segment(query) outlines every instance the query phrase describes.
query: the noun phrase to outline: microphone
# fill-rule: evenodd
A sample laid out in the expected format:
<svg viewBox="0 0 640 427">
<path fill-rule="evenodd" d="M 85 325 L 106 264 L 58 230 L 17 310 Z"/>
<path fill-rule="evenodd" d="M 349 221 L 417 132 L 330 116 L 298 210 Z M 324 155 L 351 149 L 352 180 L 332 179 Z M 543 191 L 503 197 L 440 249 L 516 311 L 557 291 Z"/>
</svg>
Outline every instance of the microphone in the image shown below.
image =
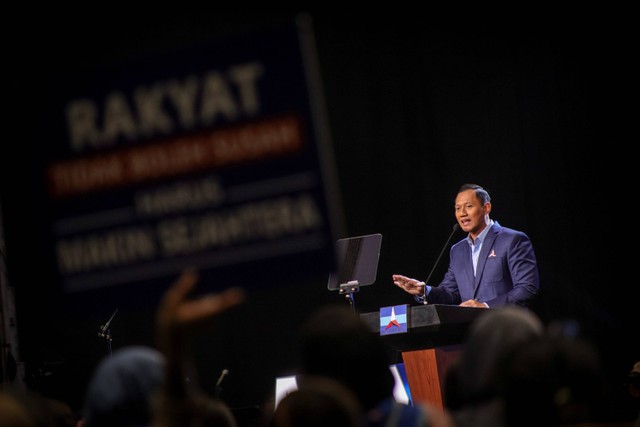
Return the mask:
<svg viewBox="0 0 640 427">
<path fill-rule="evenodd" d="M 456 223 L 453 225 L 453 229 L 442 249 L 429 274 L 425 282 L 423 294 L 424 304 L 427 304 L 427 285 L 438 264 L 450 241 L 455 233 L 459 229 L 459 225 L 460 224 Z"/>
<path fill-rule="evenodd" d="M 108 331 L 110 324 L 118 310 L 117 308 L 107 322 L 103 325 L 101 325 L 97 336 L 104 337 L 110 341 L 110 337 L 107 331 Z"/>
<path fill-rule="evenodd" d="M 220 393 L 221 393 L 222 389 L 220 386 L 225 377 L 231 372 L 227 369 L 223 369 L 216 383 L 215 388 L 215 393 L 214 393 L 216 397 L 219 397 Z"/>
<path fill-rule="evenodd" d="M 218 388 L 222 382 L 225 377 L 230 373 L 228 369 L 223 369 L 216 383 L 216 388 Z"/>
</svg>

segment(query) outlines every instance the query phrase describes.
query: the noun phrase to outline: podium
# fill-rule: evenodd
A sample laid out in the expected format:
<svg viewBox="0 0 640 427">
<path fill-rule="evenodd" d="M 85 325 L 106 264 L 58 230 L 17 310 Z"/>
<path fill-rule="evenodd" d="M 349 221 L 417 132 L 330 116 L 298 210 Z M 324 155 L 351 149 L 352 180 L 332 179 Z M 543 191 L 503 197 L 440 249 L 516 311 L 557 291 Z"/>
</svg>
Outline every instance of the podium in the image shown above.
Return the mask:
<svg viewBox="0 0 640 427">
<path fill-rule="evenodd" d="M 459 357 L 467 331 L 471 323 L 480 316 L 487 313 L 490 309 L 431 304 L 431 305 L 408 306 L 407 315 L 408 326 L 407 333 L 385 335 L 381 337 L 396 354 L 396 363 L 404 363 L 412 400 L 416 402 L 427 403 L 443 409 L 445 405 L 443 393 L 446 372 L 449 366 Z M 360 314 L 361 319 L 376 333 L 380 333 L 380 312 L 375 312 Z"/>
</svg>

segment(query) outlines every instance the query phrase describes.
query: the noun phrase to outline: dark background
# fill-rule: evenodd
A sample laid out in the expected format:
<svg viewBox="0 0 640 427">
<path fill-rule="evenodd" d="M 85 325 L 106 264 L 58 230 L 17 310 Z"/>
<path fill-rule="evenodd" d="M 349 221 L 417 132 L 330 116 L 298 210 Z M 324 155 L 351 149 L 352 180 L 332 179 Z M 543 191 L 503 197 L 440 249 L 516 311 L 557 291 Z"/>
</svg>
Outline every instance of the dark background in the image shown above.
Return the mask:
<svg viewBox="0 0 640 427">
<path fill-rule="evenodd" d="M 520 13 L 505 17 L 469 16 L 463 20 L 433 11 L 427 14 L 389 13 L 340 15 L 311 11 L 340 190 L 336 195 L 345 218 L 344 237 L 381 232 L 383 238 L 377 280 L 354 296 L 360 312 L 378 311 L 378 307 L 412 302 L 408 296 L 392 285 L 391 274 L 400 273 L 425 280 L 455 222 L 453 204 L 457 189 L 463 182 L 479 182 L 493 197 L 493 218 L 505 226 L 525 231 L 533 241 L 541 272 L 542 294 L 536 310 L 545 322 L 573 319 L 599 352 L 612 391 L 621 387 L 633 363 L 638 360 L 637 286 L 632 258 L 637 211 L 632 148 L 637 140 L 633 122 L 630 69 L 634 50 L 626 25 L 601 13 Z M 49 72 L 112 62 L 226 35 L 248 31 L 288 20 L 294 13 L 244 14 L 170 11 L 142 13 L 109 11 L 52 20 L 41 14 L 23 27 L 9 47 L 8 134 L 2 143 L 2 201 L 9 282 L 15 288 L 21 359 L 25 362 L 28 384 L 80 406 L 87 379 L 98 360 L 108 353 L 107 343 L 95 334 L 114 309 L 93 300 L 89 305 L 101 307 L 79 317 L 41 272 L 48 256 L 40 235 L 38 199 L 31 193 L 33 175 L 29 137 L 34 115 L 48 93 L 42 83 Z M 194 344 L 201 384 L 210 392 L 222 368 L 231 370 L 222 395 L 235 408 L 261 405 L 273 391 L 274 377 L 295 372 L 295 335 L 299 324 L 312 310 L 326 303 L 344 303 L 341 296 L 327 290 L 327 275 L 291 283 L 284 270 L 272 288 L 252 291 L 244 305 L 224 315 L 208 333 L 199 336 Z M 132 344 L 153 344 L 153 297 L 138 309 L 120 310 L 112 323 L 113 349 Z M 444 275 L 447 256 L 434 272 L 432 284 Z"/>
</svg>

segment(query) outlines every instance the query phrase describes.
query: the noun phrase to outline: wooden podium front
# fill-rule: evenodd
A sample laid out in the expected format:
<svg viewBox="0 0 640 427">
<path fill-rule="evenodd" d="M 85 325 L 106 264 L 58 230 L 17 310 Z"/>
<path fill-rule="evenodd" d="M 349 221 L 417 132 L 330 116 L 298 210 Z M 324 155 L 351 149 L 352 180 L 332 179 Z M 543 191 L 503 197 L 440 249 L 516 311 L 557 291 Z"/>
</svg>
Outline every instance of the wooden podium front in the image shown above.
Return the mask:
<svg viewBox="0 0 640 427">
<path fill-rule="evenodd" d="M 444 409 L 444 382 L 447 369 L 458 357 L 462 349 L 466 333 L 469 326 L 475 319 L 490 309 L 485 309 L 433 304 L 408 307 L 407 315 L 408 323 L 407 333 L 383 335 L 382 339 L 400 356 L 397 361 L 404 363 L 411 395 L 412 401 L 427 403 Z M 380 329 L 380 312 L 362 313 L 361 318 L 371 327 L 372 331 L 379 333 Z"/>
</svg>

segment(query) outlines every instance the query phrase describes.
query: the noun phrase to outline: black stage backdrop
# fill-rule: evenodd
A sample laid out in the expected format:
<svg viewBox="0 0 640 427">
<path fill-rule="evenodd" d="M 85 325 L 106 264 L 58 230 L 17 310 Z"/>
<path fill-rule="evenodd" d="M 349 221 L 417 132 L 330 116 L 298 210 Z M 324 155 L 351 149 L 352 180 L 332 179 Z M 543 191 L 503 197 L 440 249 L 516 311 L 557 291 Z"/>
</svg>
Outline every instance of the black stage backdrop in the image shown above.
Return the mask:
<svg viewBox="0 0 640 427">
<path fill-rule="evenodd" d="M 627 167 L 635 132 L 626 133 L 628 94 L 628 63 L 633 55 L 623 27 L 596 13 L 580 17 L 568 15 L 520 21 L 521 15 L 503 19 L 456 20 L 434 13 L 418 17 L 407 13 L 338 15 L 311 12 L 340 189 L 339 197 L 346 225 L 345 237 L 376 233 L 383 235 L 377 281 L 354 296 L 360 312 L 378 311 L 378 307 L 412 302 L 409 297 L 392 285 L 391 274 L 400 273 L 425 279 L 454 225 L 453 202 L 459 184 L 476 181 L 490 191 L 493 199 L 493 218 L 508 227 L 525 231 L 533 241 L 540 267 L 543 293 L 536 309 L 545 322 L 577 320 L 583 334 L 596 345 L 613 388 L 620 386 L 639 354 L 636 346 L 638 321 L 633 306 L 638 281 L 630 272 L 633 264 L 624 254 L 633 252 L 633 237 L 623 246 L 622 236 L 635 232 L 637 188 L 630 179 L 635 167 Z M 9 120 L 4 124 L 8 134 L 2 143 L 2 200 L 9 281 L 15 289 L 21 360 L 25 362 L 27 381 L 33 387 L 63 398 L 78 409 L 89 376 L 99 359 L 107 354 L 108 344 L 95 333 L 114 311 L 111 305 L 82 316 L 64 311 L 64 296 L 51 287 L 41 265 L 47 258 L 37 225 L 40 208 L 30 192 L 31 167 L 27 150 L 31 115 L 44 101 L 38 89 L 39 79 L 54 67 L 106 63 L 168 47 L 184 45 L 290 18 L 293 14 L 227 14 L 166 11 L 149 15 L 132 13 L 62 19 L 53 24 L 42 17 L 17 31 L 9 51 Z M 298 326 L 311 311 L 326 303 L 348 303 L 326 287 L 328 274 L 292 284 L 282 270 L 281 286 L 250 293 L 246 304 L 224 315 L 213 329 L 197 338 L 195 351 L 202 385 L 211 392 L 221 370 L 229 368 L 222 395 L 234 408 L 261 406 L 273 391 L 275 377 L 295 372 L 295 338 Z M 138 310 L 120 310 L 112 322 L 113 350 L 129 344 L 153 344 L 153 302 Z M 446 255 L 432 276 L 435 283 L 446 268 Z"/>
</svg>

